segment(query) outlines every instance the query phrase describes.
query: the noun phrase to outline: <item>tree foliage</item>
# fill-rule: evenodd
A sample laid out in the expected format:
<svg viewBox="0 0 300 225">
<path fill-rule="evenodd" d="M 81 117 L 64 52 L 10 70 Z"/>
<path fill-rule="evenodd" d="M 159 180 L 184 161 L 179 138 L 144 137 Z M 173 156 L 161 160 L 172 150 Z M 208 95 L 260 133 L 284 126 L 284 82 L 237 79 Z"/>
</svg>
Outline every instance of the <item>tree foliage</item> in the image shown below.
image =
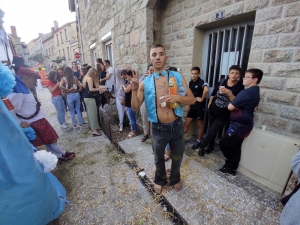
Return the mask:
<svg viewBox="0 0 300 225">
<path fill-rule="evenodd" d="M 64 62 L 66 60 L 64 56 L 63 57 L 59 58 L 61 57 L 57 57 L 55 60 L 51 60 L 51 62 L 53 62 L 57 64 L 61 64 L 63 60 Z"/>
<path fill-rule="evenodd" d="M 44 63 L 47 58 L 49 58 L 48 56 L 44 55 L 41 53 L 37 54 L 35 54 L 30 57 L 29 56 L 29 60 L 35 61 L 40 63 Z"/>
</svg>

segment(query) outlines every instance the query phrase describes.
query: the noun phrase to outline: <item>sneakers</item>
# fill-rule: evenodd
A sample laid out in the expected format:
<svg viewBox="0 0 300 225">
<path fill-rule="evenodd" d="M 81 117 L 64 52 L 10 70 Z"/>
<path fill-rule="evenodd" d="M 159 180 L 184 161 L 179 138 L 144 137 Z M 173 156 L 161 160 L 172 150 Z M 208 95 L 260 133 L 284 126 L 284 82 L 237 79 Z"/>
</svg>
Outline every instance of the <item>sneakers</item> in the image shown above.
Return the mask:
<svg viewBox="0 0 300 225">
<path fill-rule="evenodd" d="M 228 168 L 227 169 L 224 165 L 223 167 L 219 169 L 219 173 L 220 171 L 221 173 L 230 175 L 232 177 L 236 177 L 236 170 L 232 170 Z"/>
<path fill-rule="evenodd" d="M 219 169 L 219 173 L 220 172 L 223 174 L 227 174 L 227 170 L 224 165 L 223 167 Z"/>
<path fill-rule="evenodd" d="M 204 148 L 202 147 L 199 148 L 199 153 L 198 154 L 200 157 L 204 156 Z"/>
<path fill-rule="evenodd" d="M 60 125 L 60 129 L 61 128 L 65 129 L 69 127 L 64 123 Z"/>
<path fill-rule="evenodd" d="M 209 146 L 205 151 L 206 154 L 210 154 L 214 149 L 214 142 L 213 144 L 209 144 Z"/>
<path fill-rule="evenodd" d="M 196 140 L 198 141 L 195 141 L 195 142 L 192 146 L 191 148 L 194 149 L 194 150 L 199 148 L 201 144 L 200 145 L 200 141 Z"/>
<path fill-rule="evenodd" d="M 119 126 L 119 132 L 122 132 L 123 130 L 123 124 Z"/>
<path fill-rule="evenodd" d="M 68 126 L 70 124 L 68 122 L 64 122 L 63 124 Z"/>
</svg>

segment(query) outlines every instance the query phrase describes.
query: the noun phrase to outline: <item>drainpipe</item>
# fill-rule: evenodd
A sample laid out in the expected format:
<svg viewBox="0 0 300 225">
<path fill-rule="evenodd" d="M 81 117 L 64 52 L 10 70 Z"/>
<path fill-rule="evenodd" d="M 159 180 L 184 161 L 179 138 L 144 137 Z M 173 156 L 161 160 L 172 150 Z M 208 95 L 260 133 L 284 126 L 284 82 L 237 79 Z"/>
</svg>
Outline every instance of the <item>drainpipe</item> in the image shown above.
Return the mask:
<svg viewBox="0 0 300 225">
<path fill-rule="evenodd" d="M 78 0 L 74 1 L 76 2 L 76 17 L 78 22 L 78 26 L 80 37 L 80 44 L 81 50 L 82 62 L 86 63 L 85 62 L 83 48 L 83 43 L 81 42 L 83 42 L 81 29 L 80 20 L 80 16 L 78 14 L 79 8 L 78 4 Z"/>
</svg>

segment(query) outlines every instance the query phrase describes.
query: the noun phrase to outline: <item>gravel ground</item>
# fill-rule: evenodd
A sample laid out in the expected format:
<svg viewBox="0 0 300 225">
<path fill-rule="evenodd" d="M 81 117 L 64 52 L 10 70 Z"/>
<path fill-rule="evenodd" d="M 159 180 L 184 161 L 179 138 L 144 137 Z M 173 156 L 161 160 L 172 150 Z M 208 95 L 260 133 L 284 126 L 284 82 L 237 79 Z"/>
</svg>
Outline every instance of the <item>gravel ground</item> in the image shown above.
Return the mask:
<svg viewBox="0 0 300 225">
<path fill-rule="evenodd" d="M 52 173 L 57 177 L 67 190 L 67 198 L 69 202 L 59 219 L 52 222 L 52 224 L 137 224 L 172 224 L 168 213 L 163 211 L 163 209 L 138 180 L 135 172 L 125 162 L 133 160 L 134 154 L 123 155 L 118 152 L 115 146 L 111 144 L 107 137 L 104 134 L 99 137 L 93 137 L 86 123 L 84 130 L 63 129 L 59 128 L 55 109 L 50 100 L 51 96 L 48 90 L 44 89 L 38 92 L 38 98 L 42 102 L 42 106 L 47 118 L 59 135 L 59 143 L 64 150 L 76 152 L 76 156 L 72 161 L 64 163 L 56 168 Z M 123 132 L 119 134 L 117 124 L 112 126 L 112 137 L 117 141 L 125 139 L 129 131 L 129 126 L 125 126 Z M 68 112 L 66 115 L 67 122 L 71 123 L 71 119 Z M 85 112 L 82 117 L 87 121 Z M 46 149 L 42 145 L 39 149 Z"/>
</svg>

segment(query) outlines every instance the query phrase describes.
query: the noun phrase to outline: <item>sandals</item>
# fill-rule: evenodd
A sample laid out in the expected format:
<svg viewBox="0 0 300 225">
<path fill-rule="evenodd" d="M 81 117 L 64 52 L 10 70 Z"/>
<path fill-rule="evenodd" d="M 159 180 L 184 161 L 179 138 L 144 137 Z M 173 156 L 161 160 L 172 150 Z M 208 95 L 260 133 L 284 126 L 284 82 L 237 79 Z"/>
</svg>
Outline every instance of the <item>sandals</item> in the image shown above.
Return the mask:
<svg viewBox="0 0 300 225">
<path fill-rule="evenodd" d="M 136 136 L 136 132 L 131 131 L 127 136 L 127 139 L 131 138 Z"/>
<path fill-rule="evenodd" d="M 58 158 L 57 165 L 61 165 L 65 160 L 61 157 L 62 158 Z"/>
<path fill-rule="evenodd" d="M 74 152 L 65 152 L 64 156 L 63 154 L 59 159 L 58 157 L 57 165 L 61 165 L 64 161 L 65 162 L 72 160 L 76 155 L 76 153 Z"/>
<path fill-rule="evenodd" d="M 171 158 L 171 152 L 165 152 L 164 156 L 164 160 L 167 161 Z"/>
<path fill-rule="evenodd" d="M 101 136 L 102 134 L 102 133 L 97 131 L 95 132 L 96 131 L 92 132 L 92 135 L 95 136 Z"/>
<path fill-rule="evenodd" d="M 61 157 L 64 161 L 69 161 L 73 159 L 76 155 L 76 153 L 74 152 L 67 152 L 66 150 L 65 154 Z"/>
<path fill-rule="evenodd" d="M 144 142 L 149 138 L 148 135 L 144 135 L 142 139 L 141 138 L 141 142 Z"/>
</svg>

